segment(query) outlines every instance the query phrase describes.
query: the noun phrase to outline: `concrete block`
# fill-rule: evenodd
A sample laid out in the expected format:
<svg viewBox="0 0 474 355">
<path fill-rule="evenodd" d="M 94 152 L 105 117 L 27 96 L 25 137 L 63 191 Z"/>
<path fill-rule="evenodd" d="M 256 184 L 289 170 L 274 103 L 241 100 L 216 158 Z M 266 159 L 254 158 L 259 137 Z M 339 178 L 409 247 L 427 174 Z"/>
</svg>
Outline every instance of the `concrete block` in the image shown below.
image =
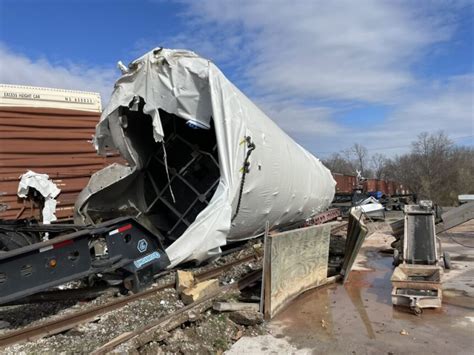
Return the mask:
<svg viewBox="0 0 474 355">
<path fill-rule="evenodd" d="M 212 294 L 216 293 L 219 289 L 219 281 L 216 279 L 207 280 L 199 283 L 194 286 L 194 287 L 186 289 L 182 292 L 181 297 L 182 301 L 186 305 L 201 299 Z"/>
<path fill-rule="evenodd" d="M 176 276 L 176 290 L 180 293 L 181 293 L 186 289 L 190 288 L 194 286 L 195 282 L 194 276 L 192 272 L 186 271 L 178 270 Z"/>
</svg>

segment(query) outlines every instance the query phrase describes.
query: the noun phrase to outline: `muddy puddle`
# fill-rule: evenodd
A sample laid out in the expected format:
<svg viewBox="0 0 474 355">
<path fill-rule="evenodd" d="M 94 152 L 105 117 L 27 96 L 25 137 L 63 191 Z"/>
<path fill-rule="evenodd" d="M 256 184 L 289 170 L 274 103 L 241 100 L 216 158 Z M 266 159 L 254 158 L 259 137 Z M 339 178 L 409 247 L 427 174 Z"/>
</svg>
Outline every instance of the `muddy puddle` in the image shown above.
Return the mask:
<svg viewBox="0 0 474 355">
<path fill-rule="evenodd" d="M 370 271 L 353 271 L 345 285 L 333 285 L 310 291 L 302 295 L 287 308 L 275 317 L 269 325 L 272 333 L 277 337 L 283 337 L 300 349 L 305 349 L 315 353 L 389 353 L 396 354 L 416 351 L 421 354 L 430 353 L 469 353 L 474 347 L 474 306 L 472 297 L 463 301 L 461 305 L 445 303 L 442 309 L 432 310 L 425 310 L 421 316 L 416 316 L 403 309 L 394 309 L 391 302 L 391 287 L 390 278 L 392 273 L 391 256 L 373 251 L 368 251 L 366 266 Z"/>
</svg>

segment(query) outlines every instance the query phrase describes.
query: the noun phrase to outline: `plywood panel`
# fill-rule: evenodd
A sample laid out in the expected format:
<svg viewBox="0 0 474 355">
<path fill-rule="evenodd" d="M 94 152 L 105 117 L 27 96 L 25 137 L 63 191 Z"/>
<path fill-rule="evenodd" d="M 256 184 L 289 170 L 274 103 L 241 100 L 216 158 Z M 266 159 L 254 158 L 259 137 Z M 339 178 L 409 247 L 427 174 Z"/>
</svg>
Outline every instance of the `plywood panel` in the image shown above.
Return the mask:
<svg viewBox="0 0 474 355">
<path fill-rule="evenodd" d="M 303 292 L 309 289 L 326 283 L 329 248 L 329 242 L 330 230 L 333 223 L 329 223 L 266 236 L 265 245 L 264 280 L 264 311 L 266 319 L 270 319 L 290 301 Z"/>
</svg>

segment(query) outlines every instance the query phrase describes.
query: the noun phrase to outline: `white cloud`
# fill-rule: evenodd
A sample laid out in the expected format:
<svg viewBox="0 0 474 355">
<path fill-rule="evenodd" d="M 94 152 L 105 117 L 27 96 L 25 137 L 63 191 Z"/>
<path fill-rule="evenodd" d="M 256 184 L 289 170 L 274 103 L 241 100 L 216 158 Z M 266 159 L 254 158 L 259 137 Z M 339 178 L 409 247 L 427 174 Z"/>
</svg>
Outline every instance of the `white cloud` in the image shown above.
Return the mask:
<svg viewBox="0 0 474 355">
<path fill-rule="evenodd" d="M 456 32 L 456 17 L 465 4 L 461 1 L 446 2 L 440 1 L 421 2 L 368 0 L 362 1 L 229 1 L 205 0 L 197 2 L 186 0 L 185 24 L 181 32 L 168 41 L 168 45 L 191 49 L 217 62 L 244 91 L 287 132 L 312 151 L 338 151 L 358 141 L 371 148 L 398 147 L 381 151 L 390 155 L 405 150 L 420 132 L 442 130 L 454 137 L 473 134 L 472 76 L 458 77 L 434 83 L 420 77 L 414 68 L 439 50 L 441 45 L 452 39 Z M 373 123 L 370 127 L 359 128 L 357 122 L 338 124 L 336 118 L 349 112 L 353 103 L 358 106 L 383 105 L 390 108 L 391 113 Z"/>
<path fill-rule="evenodd" d="M 331 108 L 323 106 L 305 105 L 299 102 L 290 100 L 276 101 L 269 99 L 257 99 L 256 104 L 284 130 L 294 137 L 303 134 L 308 134 L 314 137 L 336 134 L 343 128 L 331 120 L 333 112 Z"/>
<path fill-rule="evenodd" d="M 365 0 L 355 1 L 252 1 L 182 0 L 186 12 L 177 16 L 175 37 L 161 38 L 159 43 L 146 38 L 138 39 L 132 52 L 138 56 L 158 45 L 191 49 L 215 61 L 236 84 L 288 133 L 312 151 L 338 151 L 358 141 L 372 147 L 408 145 L 420 131 L 434 131 L 443 129 L 452 136 L 473 134 L 472 76 L 463 76 L 431 82 L 418 76 L 414 68 L 442 48 L 439 44 L 455 39 L 457 6 L 463 3 L 436 1 L 425 2 L 397 1 Z M 56 63 L 44 59 L 34 60 L 0 45 L 0 82 L 99 91 L 106 101 L 119 74 L 115 68 L 89 67 L 75 63 Z M 337 119 L 350 112 L 351 107 L 369 107 L 373 104 L 390 108 L 391 113 L 364 129 L 359 128 L 357 122 L 338 123 Z"/>
<path fill-rule="evenodd" d="M 208 0 L 187 2 L 191 31 L 178 35 L 176 41 L 218 61 L 231 61 L 245 67 L 243 73 L 258 93 L 289 97 L 293 95 L 303 98 L 354 100 L 369 102 L 391 102 L 402 94 L 402 90 L 413 84 L 416 80 L 410 68 L 430 45 L 449 39 L 454 29 L 452 22 L 447 22 L 448 16 L 440 13 L 432 16 L 429 9 L 417 10 L 413 5 L 395 2 L 369 0 L 365 1 L 226 1 Z"/>
<path fill-rule="evenodd" d="M 0 44 L 0 83 L 9 84 L 39 86 L 56 88 L 100 92 L 103 102 L 107 101 L 113 89 L 113 84 L 115 80 L 119 75 L 118 71 L 114 68 L 107 68 L 95 66 L 84 66 L 86 65 L 71 62 L 63 63 L 52 63 L 46 59 L 33 60 L 25 55 L 13 52 L 5 46 Z"/>
<path fill-rule="evenodd" d="M 474 74 L 453 77 L 434 83 L 430 86 L 424 87 L 424 91 L 397 106 L 391 114 L 379 123 L 374 123 L 369 130 L 347 129 L 343 135 L 350 135 L 352 139 L 347 146 L 354 142 L 359 142 L 373 150 L 377 149 L 388 155 L 402 153 L 410 149 L 410 144 L 422 132 L 434 133 L 442 130 L 456 143 L 462 142 L 463 144 L 474 145 Z"/>
<path fill-rule="evenodd" d="M 417 135 L 424 131 L 443 130 L 454 137 L 463 136 L 474 135 L 474 74 L 451 77 L 447 80 L 429 87 L 419 96 L 399 107 L 388 119 L 384 126 L 394 134 L 405 135 L 409 132 Z"/>
</svg>

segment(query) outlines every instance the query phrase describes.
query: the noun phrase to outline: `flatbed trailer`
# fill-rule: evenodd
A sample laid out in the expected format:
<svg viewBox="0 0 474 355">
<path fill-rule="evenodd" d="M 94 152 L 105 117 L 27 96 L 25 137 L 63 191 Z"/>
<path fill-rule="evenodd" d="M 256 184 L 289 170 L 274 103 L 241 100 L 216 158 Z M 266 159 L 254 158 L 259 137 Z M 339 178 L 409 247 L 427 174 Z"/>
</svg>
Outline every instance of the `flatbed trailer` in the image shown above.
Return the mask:
<svg viewBox="0 0 474 355">
<path fill-rule="evenodd" d="M 98 275 L 106 280 L 121 282 L 126 289 L 136 292 L 152 282 L 154 275 L 169 265 L 168 257 L 159 238 L 134 218 L 122 217 L 93 226 L 57 225 L 42 225 L 25 227 L 32 233 L 41 233 L 65 230 L 75 230 L 44 241 L 21 247 L 13 250 L 0 252 L 0 304 L 4 304 L 65 283 Z M 11 233 L 16 233 L 10 225 Z M 2 229 L 9 229 L 8 225 Z"/>
</svg>

